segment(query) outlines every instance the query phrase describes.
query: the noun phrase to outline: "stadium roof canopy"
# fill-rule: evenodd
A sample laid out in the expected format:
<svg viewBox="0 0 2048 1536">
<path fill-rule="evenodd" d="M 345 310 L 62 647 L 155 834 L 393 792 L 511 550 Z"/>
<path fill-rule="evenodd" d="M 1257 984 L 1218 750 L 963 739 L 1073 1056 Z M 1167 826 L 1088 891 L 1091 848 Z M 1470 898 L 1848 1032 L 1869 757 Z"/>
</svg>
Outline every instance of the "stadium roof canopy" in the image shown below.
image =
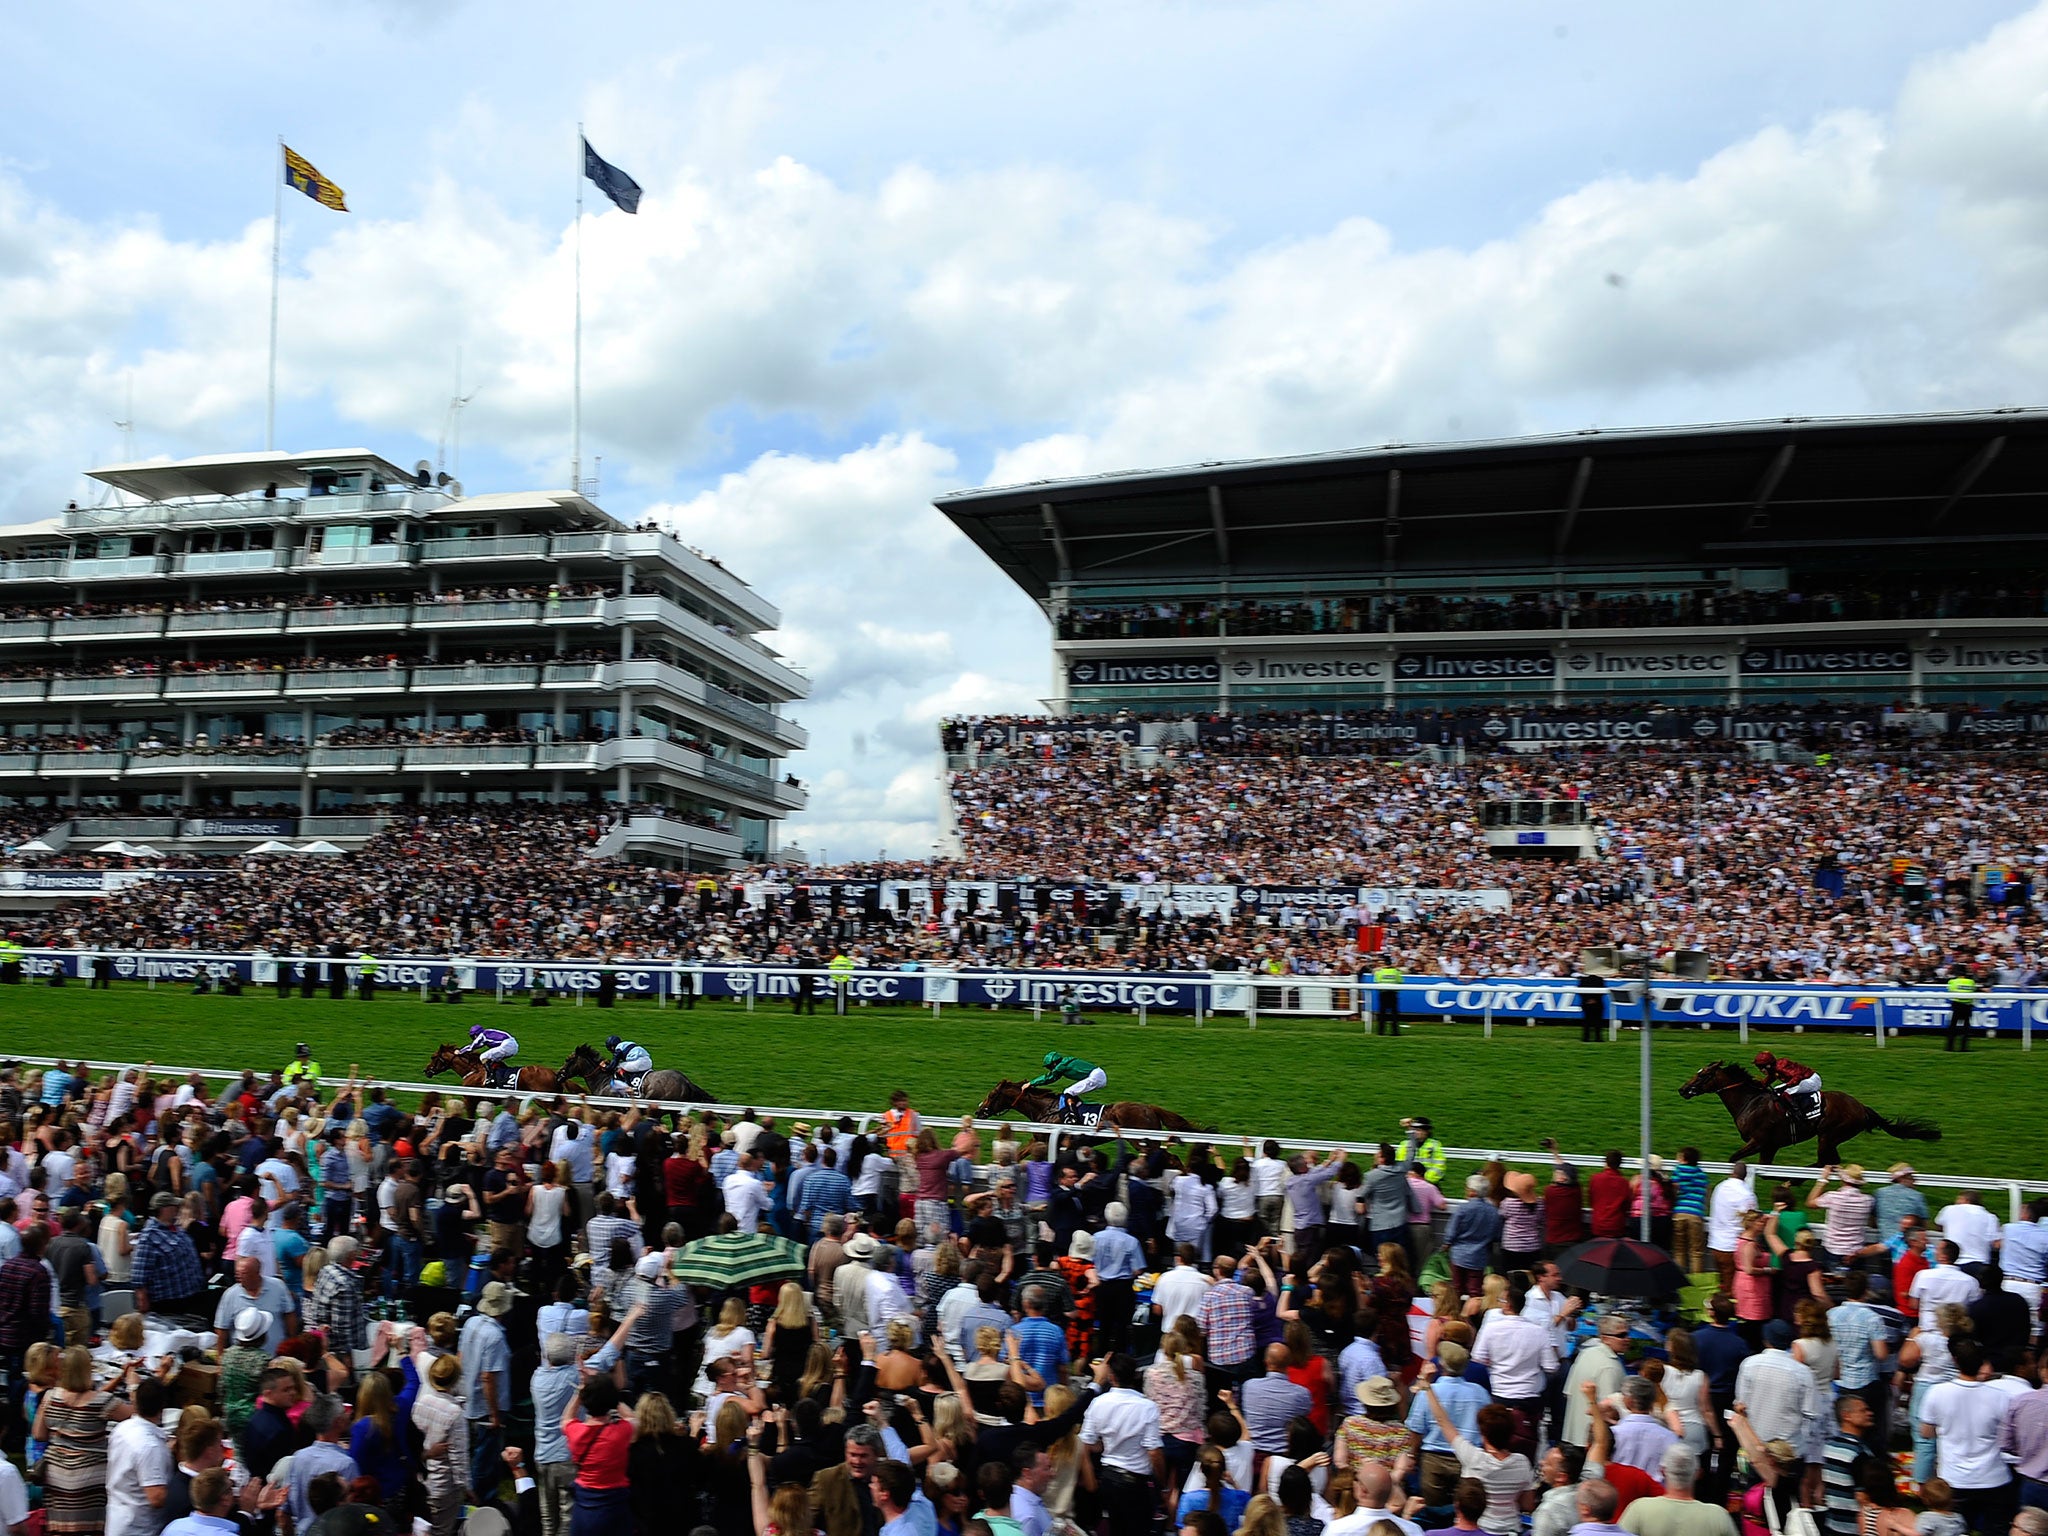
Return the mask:
<svg viewBox="0 0 2048 1536">
<path fill-rule="evenodd" d="M 2009 409 L 1977 413 L 1769 421 L 1372 449 L 1114 474 L 948 493 L 934 503 L 1031 596 L 1045 598 L 1054 586 L 1451 572 L 1787 564 L 1894 567 L 1903 562 L 1985 567 L 2003 562 L 1998 546 L 2048 543 L 2048 410 Z"/>
</svg>

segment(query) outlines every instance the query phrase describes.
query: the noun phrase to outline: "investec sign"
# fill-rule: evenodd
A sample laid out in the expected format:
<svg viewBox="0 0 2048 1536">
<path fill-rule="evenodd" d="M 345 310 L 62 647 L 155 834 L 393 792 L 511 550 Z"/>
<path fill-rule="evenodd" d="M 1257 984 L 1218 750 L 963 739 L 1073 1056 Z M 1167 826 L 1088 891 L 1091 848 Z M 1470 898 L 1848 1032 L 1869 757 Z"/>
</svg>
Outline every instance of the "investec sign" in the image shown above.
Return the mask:
<svg viewBox="0 0 2048 1536">
<path fill-rule="evenodd" d="M 1903 643 L 1851 643 L 1821 646 L 1788 646 L 1754 645 L 1743 650 L 1740 657 L 1740 671 L 1746 675 L 1814 675 L 1909 672 L 1912 667 L 1912 647 Z"/>
<path fill-rule="evenodd" d="M 2048 671 L 2048 644 L 2028 644 L 2001 638 L 1983 640 L 1939 642 L 1922 647 L 1920 655 L 1923 668 L 1932 671 L 1957 672 Z"/>
<path fill-rule="evenodd" d="M 1343 682 L 1382 683 L 1389 675 L 1390 659 L 1385 652 L 1348 650 L 1306 650 L 1298 651 L 1236 655 L 1229 660 L 1225 669 L 1233 685 L 1299 682 Z"/>
<path fill-rule="evenodd" d="M 1554 677 L 1557 672 L 1556 658 L 1549 650 L 1507 650 L 1503 651 L 1402 651 L 1395 664 L 1395 674 L 1401 681 L 1424 681 L 1474 679 L 1537 679 Z"/>
<path fill-rule="evenodd" d="M 1067 663 L 1067 681 L 1074 687 L 1111 687 L 1181 685 L 1218 685 L 1222 678 L 1222 666 L 1214 655 L 1196 656 L 1155 655 L 1132 657 L 1119 656 L 1074 658 Z"/>
<path fill-rule="evenodd" d="M 1727 649 L 1689 649 L 1654 647 L 1572 649 L 1564 654 L 1560 667 L 1567 680 L 1649 677 L 1656 678 L 1687 676 L 1722 679 L 1734 673 L 1734 655 Z"/>
</svg>

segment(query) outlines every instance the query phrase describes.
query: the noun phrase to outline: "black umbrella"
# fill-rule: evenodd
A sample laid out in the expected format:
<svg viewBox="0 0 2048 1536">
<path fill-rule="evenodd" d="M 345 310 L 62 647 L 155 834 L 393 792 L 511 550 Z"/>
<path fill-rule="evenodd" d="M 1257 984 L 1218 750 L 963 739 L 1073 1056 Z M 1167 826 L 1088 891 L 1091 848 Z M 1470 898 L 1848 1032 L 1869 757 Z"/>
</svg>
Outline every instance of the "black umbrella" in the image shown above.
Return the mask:
<svg viewBox="0 0 2048 1536">
<path fill-rule="evenodd" d="M 1655 1299 L 1676 1295 L 1688 1282 L 1688 1277 L 1664 1250 L 1650 1243 L 1624 1238 L 1598 1238 L 1577 1245 L 1557 1257 L 1564 1283 L 1607 1295 Z"/>
</svg>

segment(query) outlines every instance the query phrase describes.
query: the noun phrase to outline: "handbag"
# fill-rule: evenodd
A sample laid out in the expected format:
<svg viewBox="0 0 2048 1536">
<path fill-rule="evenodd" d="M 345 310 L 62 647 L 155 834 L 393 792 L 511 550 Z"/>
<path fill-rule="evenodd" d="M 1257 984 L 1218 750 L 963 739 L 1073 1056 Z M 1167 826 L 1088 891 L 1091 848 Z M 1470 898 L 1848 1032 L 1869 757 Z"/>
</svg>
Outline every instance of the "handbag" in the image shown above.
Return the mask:
<svg viewBox="0 0 2048 1536">
<path fill-rule="evenodd" d="M 1762 1499 L 1768 1530 L 1775 1536 L 1820 1536 L 1818 1524 L 1812 1512 L 1803 1506 L 1795 1504 L 1781 1522 L 1778 1513 L 1773 1489 L 1765 1487 Z"/>
</svg>

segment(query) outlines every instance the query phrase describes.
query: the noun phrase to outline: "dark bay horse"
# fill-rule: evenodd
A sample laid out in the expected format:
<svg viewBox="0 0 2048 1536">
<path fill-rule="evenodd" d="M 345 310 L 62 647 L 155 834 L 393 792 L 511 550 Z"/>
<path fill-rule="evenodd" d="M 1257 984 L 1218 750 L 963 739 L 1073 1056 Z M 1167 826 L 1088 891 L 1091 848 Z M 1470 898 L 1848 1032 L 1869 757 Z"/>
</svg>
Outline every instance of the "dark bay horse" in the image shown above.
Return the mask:
<svg viewBox="0 0 2048 1536">
<path fill-rule="evenodd" d="M 1098 1130 L 1153 1130 L 1199 1132 L 1211 1130 L 1159 1106 L 1133 1101 L 1116 1101 L 1097 1106 L 1081 1105 L 1082 1114 L 1093 1108 L 1095 1119 L 1076 1122 L 1086 1128 Z M 1059 1123 L 1058 1094 L 1005 1079 L 982 1101 L 975 1118 L 991 1118 L 1013 1111 L 1031 1122 Z"/>
<path fill-rule="evenodd" d="M 1710 1093 L 1720 1096 L 1744 1142 L 1731 1156 L 1770 1165 L 1784 1148 L 1818 1136 L 1817 1166 L 1838 1164 L 1842 1145 L 1858 1135 L 1875 1130 L 1900 1139 L 1937 1141 L 1942 1133 L 1934 1123 L 1918 1118 L 1889 1119 L 1847 1094 L 1827 1089 L 1821 1093 L 1822 1113 L 1817 1129 L 1802 1119 L 1796 1125 L 1792 1109 L 1780 1097 L 1739 1064 L 1717 1060 L 1700 1069 L 1678 1092 L 1686 1100 Z"/>
<path fill-rule="evenodd" d="M 634 1096 L 657 1101 L 704 1103 L 719 1102 L 712 1093 L 680 1071 L 672 1069 L 655 1069 L 643 1077 L 635 1094 L 629 1095 L 626 1085 L 614 1076 L 605 1057 L 589 1044 L 578 1044 L 559 1076 L 564 1088 L 572 1080 L 581 1080 L 585 1092 L 620 1097 Z"/>
<path fill-rule="evenodd" d="M 424 1076 L 430 1080 L 443 1072 L 456 1072 L 465 1088 L 483 1088 L 487 1086 L 487 1069 L 470 1047 L 444 1043 L 437 1046 L 426 1065 Z M 509 1086 L 519 1091 L 553 1093 L 561 1085 L 561 1074 L 554 1069 L 538 1066 L 525 1066 L 517 1069 Z"/>
</svg>

